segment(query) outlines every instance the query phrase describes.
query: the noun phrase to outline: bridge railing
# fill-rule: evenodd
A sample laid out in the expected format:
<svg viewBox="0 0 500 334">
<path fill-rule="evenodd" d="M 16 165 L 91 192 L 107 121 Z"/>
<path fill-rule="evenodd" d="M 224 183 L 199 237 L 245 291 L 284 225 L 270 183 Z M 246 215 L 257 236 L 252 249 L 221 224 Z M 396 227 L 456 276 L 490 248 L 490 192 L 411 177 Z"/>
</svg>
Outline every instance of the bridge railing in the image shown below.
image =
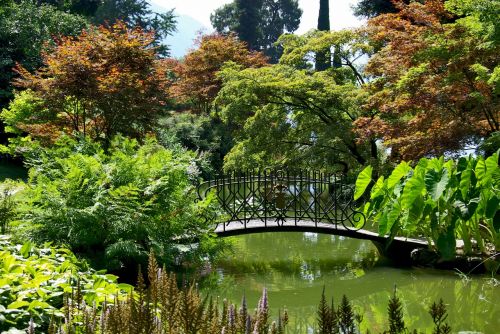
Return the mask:
<svg viewBox="0 0 500 334">
<path fill-rule="evenodd" d="M 316 171 L 297 171 L 271 170 L 265 170 L 249 171 L 224 174 L 202 183 L 198 187 L 198 194 L 200 198 L 206 197 L 209 192 L 214 192 L 217 199 L 227 218 L 223 224 L 223 230 L 230 222 L 239 222 L 246 228 L 249 221 L 260 220 L 264 225 L 271 224 L 283 225 L 292 221 L 296 224 L 300 221 L 312 221 L 316 224 L 321 223 L 340 225 L 347 229 L 361 229 L 365 224 L 365 215 L 357 209 L 358 204 L 353 199 L 354 185 L 348 183 L 344 174 L 327 173 Z"/>
</svg>

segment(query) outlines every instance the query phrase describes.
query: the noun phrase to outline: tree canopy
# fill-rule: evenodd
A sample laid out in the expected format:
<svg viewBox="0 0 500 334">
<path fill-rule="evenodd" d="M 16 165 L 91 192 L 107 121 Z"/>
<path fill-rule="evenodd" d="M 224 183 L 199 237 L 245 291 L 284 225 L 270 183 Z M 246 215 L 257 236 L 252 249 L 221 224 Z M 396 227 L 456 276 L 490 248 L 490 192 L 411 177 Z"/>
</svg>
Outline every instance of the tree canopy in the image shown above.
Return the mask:
<svg viewBox="0 0 500 334">
<path fill-rule="evenodd" d="M 65 36 L 75 36 L 88 24 L 83 17 L 67 13 L 47 4 L 37 6 L 33 1 L 23 0 L 18 2 L 8 1 L 3 2 L 0 10 L 0 109 L 13 97 L 11 82 L 15 75 L 12 70 L 18 62 L 31 71 L 42 65 L 41 51 L 53 44 L 54 38 Z"/>
<path fill-rule="evenodd" d="M 154 45 L 158 46 L 157 52 L 163 56 L 169 56 L 169 47 L 165 43 L 165 39 L 175 31 L 176 21 L 173 13 L 173 9 L 163 13 L 152 12 L 151 8 L 150 1 L 146 0 L 103 0 L 100 5 L 96 10 L 94 17 L 92 19 L 93 23 L 99 25 L 111 25 L 119 21 L 123 22 L 130 28 L 140 27 L 145 30 L 154 32 Z"/>
<path fill-rule="evenodd" d="M 281 54 L 281 49 L 274 44 L 283 33 L 292 33 L 299 27 L 302 10 L 299 8 L 297 0 L 262 0 L 258 9 L 258 14 L 257 18 L 253 23 L 256 35 L 254 41 L 248 45 L 251 49 L 264 52 L 269 58 L 271 63 L 277 63 Z M 240 26 L 240 18 L 244 17 L 241 10 L 239 10 L 238 3 L 235 1 L 218 8 L 211 16 L 211 21 L 213 26 L 219 33 L 224 34 L 235 32 L 241 41 L 249 42 L 245 36 L 241 34 L 238 27 Z"/>
<path fill-rule="evenodd" d="M 103 26 L 86 30 L 76 38 L 62 37 L 53 51 L 43 53 L 44 67 L 32 73 L 20 65 L 17 70 L 21 76 L 17 81 L 17 85 L 29 90 L 19 94 L 11 104 L 9 109 L 4 109 L 1 116 L 11 131 L 24 131 L 35 137 L 52 140 L 62 132 L 79 135 L 108 142 L 114 134 L 120 133 L 135 137 L 142 137 L 151 128 L 167 101 L 165 69 L 163 61 L 156 58 L 153 33 L 144 31 L 140 28 L 129 29 L 121 22 L 108 29 Z"/>
<path fill-rule="evenodd" d="M 367 87 L 370 97 L 366 106 L 368 115 L 357 120 L 360 134 L 365 137 L 376 136 L 383 137 L 392 149 L 392 154 L 395 158 L 412 159 L 428 155 L 439 155 L 450 150 L 462 149 L 469 144 L 474 143 L 500 129 L 499 68 L 500 45 L 498 15 L 500 11 L 497 0 L 468 1 L 448 1 L 430 0 L 422 4 L 416 2 L 409 5 L 399 4 L 401 9 L 399 13 L 381 15 L 369 21 L 370 38 L 383 47 L 370 60 L 365 70 L 374 78 Z M 451 15 L 460 16 L 456 21 L 447 24 Z"/>
<path fill-rule="evenodd" d="M 173 84 L 170 90 L 173 96 L 178 99 L 178 102 L 190 103 L 195 111 L 200 112 L 208 112 L 214 99 L 221 88 L 222 83 L 217 74 L 225 63 L 229 61 L 242 65 L 244 67 L 260 67 L 267 64 L 267 58 L 261 53 L 247 50 L 246 44 L 240 41 L 234 35 L 224 36 L 215 34 L 202 36 L 198 42 L 198 48 L 187 54 L 183 61 L 177 62 L 172 67 L 175 77 Z"/>
<path fill-rule="evenodd" d="M 375 152 L 358 145 L 358 139 L 353 131 L 353 121 L 357 119 L 364 94 L 357 82 L 357 74 L 347 64 L 352 64 L 353 60 L 371 49 L 358 34 L 350 31 L 338 32 L 313 32 L 305 36 L 284 36 L 281 42 L 285 51 L 279 65 L 244 70 L 234 65 L 226 67 L 221 73 L 223 86 L 215 102 L 220 106 L 223 120 L 234 125 L 236 145 L 225 158 L 225 168 L 232 169 L 260 166 L 280 166 L 287 165 L 346 170 L 366 163 Z M 307 59 L 316 48 L 323 49 L 328 46 L 336 46 L 343 51 L 346 65 L 340 68 L 319 72 L 303 69 Z"/>
</svg>

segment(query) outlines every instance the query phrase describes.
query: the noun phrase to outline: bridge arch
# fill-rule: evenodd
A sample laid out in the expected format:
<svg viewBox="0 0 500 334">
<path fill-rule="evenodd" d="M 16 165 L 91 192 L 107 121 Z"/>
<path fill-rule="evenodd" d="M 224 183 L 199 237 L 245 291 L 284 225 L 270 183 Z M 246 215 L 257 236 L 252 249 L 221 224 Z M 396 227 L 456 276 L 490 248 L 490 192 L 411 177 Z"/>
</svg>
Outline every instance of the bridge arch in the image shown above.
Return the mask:
<svg viewBox="0 0 500 334">
<path fill-rule="evenodd" d="M 315 171 L 286 171 L 265 169 L 267 170 L 249 171 L 222 175 L 198 185 L 198 194 L 200 199 L 204 198 L 212 191 L 225 214 L 223 218 L 217 216 L 205 217 L 216 225 L 215 232 L 218 236 L 223 237 L 253 233 L 274 232 L 310 232 L 336 235 L 372 241 L 382 255 L 403 263 L 411 262 L 410 254 L 414 249 L 427 247 L 427 242 L 419 240 L 404 238 L 391 238 L 363 229 L 366 224 L 366 217 L 358 208 L 360 204 L 353 200 L 354 186 L 348 183 L 345 174 L 326 173 Z"/>
</svg>

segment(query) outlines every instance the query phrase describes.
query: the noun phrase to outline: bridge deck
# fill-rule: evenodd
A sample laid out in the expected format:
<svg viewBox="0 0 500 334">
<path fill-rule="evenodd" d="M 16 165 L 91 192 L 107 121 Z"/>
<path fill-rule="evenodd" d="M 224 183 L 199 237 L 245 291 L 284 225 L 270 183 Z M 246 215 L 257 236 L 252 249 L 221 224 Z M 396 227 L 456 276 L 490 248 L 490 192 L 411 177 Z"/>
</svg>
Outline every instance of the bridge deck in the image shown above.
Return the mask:
<svg viewBox="0 0 500 334">
<path fill-rule="evenodd" d="M 336 235 L 359 239 L 368 240 L 384 244 L 388 241 L 388 237 L 380 236 L 376 233 L 363 229 L 356 230 L 346 228 L 340 224 L 323 223 L 304 220 L 297 221 L 293 220 L 287 220 L 278 223 L 273 218 L 266 221 L 258 220 L 250 220 L 245 223 L 239 221 L 223 224 L 219 224 L 214 232 L 221 237 L 254 233 L 275 232 L 309 232 Z M 405 244 L 410 247 L 419 248 L 427 247 L 427 241 L 423 240 L 401 237 L 396 237 L 393 242 Z"/>
</svg>

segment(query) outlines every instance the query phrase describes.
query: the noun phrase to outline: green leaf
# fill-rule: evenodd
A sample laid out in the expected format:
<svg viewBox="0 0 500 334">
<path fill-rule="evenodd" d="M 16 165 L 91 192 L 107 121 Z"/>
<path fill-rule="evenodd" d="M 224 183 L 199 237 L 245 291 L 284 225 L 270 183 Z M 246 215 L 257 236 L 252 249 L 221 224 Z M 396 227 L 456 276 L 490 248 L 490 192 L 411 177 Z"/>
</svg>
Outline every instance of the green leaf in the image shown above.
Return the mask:
<svg viewBox="0 0 500 334">
<path fill-rule="evenodd" d="M 400 215 L 402 209 L 401 208 L 401 204 L 397 201 L 393 203 L 392 207 L 389 211 L 387 215 L 387 225 L 386 229 L 387 231 L 391 231 L 394 225 L 397 221 Z"/>
<path fill-rule="evenodd" d="M 7 306 L 7 309 L 19 309 L 30 305 L 31 304 L 27 301 L 22 300 L 18 300 L 11 303 Z"/>
<path fill-rule="evenodd" d="M 417 196 L 410 208 L 408 212 L 408 219 L 409 223 L 413 225 L 417 225 L 424 210 L 425 204 L 424 200 L 422 195 L 418 195 L 420 196 Z"/>
<path fill-rule="evenodd" d="M 454 230 L 454 226 L 449 226 L 444 233 L 440 234 L 437 240 L 436 245 L 441 255 L 444 260 L 451 260 L 455 258 L 456 250 L 456 242 Z"/>
<path fill-rule="evenodd" d="M 359 199 L 364 193 L 366 190 L 372 179 L 371 178 L 373 170 L 373 166 L 367 166 L 358 176 L 357 180 L 356 181 L 356 186 L 355 190 L 354 199 L 355 200 Z"/>
<path fill-rule="evenodd" d="M 486 170 L 486 165 L 484 159 L 481 157 L 479 158 L 474 171 L 478 181 L 478 183 L 483 185 L 486 184 L 487 175 Z"/>
<path fill-rule="evenodd" d="M 425 176 L 425 185 L 428 192 L 433 200 L 436 201 L 442 196 L 448 184 L 449 180 L 448 171 L 446 168 L 441 171 L 429 170 Z"/>
<path fill-rule="evenodd" d="M 500 200 L 497 196 L 492 196 L 487 202 L 485 213 L 486 218 L 493 218 L 496 214 L 499 208 Z"/>
<path fill-rule="evenodd" d="M 459 185 L 463 200 L 466 200 L 469 190 L 471 183 L 472 173 L 472 169 L 469 165 L 465 170 L 462 171 Z"/>
<path fill-rule="evenodd" d="M 378 225 L 378 231 L 379 235 L 384 236 L 387 232 L 387 225 L 388 221 L 387 212 L 383 212 L 378 220 L 377 219 Z"/>
<path fill-rule="evenodd" d="M 410 208 L 413 202 L 422 192 L 425 188 L 425 184 L 423 178 L 423 173 L 419 170 L 416 169 L 414 175 L 406 182 L 401 199 L 402 208 L 406 209 Z"/>
<path fill-rule="evenodd" d="M 371 199 L 373 199 L 384 194 L 384 178 L 382 175 L 377 181 L 372 189 L 370 196 Z"/>
<path fill-rule="evenodd" d="M 411 169 L 407 162 L 401 162 L 393 171 L 387 180 L 387 185 L 388 189 L 393 189 L 396 184 L 404 177 L 406 176 Z"/>
<path fill-rule="evenodd" d="M 24 243 L 20 250 L 20 254 L 25 258 L 28 258 L 30 254 L 32 251 L 33 247 L 33 243 L 29 241 L 25 243 Z"/>
</svg>

